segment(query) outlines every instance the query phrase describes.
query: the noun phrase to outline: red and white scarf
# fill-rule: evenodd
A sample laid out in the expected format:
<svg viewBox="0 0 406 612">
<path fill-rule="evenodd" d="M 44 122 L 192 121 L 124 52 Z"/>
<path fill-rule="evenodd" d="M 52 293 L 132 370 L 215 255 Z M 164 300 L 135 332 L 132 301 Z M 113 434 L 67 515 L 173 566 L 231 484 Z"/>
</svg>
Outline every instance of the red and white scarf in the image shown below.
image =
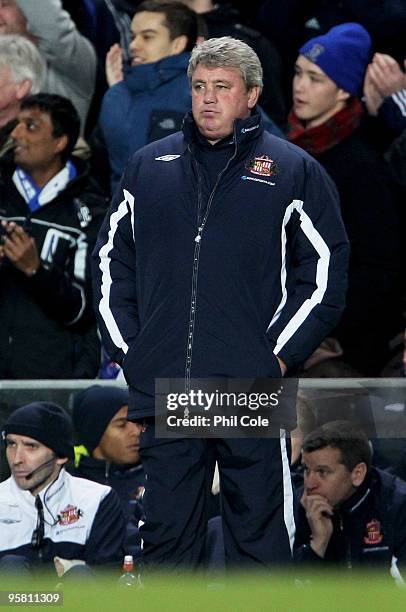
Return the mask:
<svg viewBox="0 0 406 612">
<path fill-rule="evenodd" d="M 353 98 L 346 107 L 341 110 L 334 115 L 323 124 L 312 128 L 307 129 L 292 110 L 288 117 L 288 125 L 287 134 L 288 140 L 305 150 L 312 155 L 316 157 L 348 137 L 357 130 L 360 124 L 363 111 L 362 105 L 357 98 Z"/>
</svg>

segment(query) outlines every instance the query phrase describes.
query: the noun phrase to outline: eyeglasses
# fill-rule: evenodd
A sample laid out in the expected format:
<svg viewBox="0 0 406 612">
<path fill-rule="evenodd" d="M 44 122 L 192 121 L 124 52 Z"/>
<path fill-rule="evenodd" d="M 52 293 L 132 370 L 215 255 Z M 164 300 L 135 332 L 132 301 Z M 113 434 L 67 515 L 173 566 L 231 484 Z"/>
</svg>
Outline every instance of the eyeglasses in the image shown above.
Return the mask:
<svg viewBox="0 0 406 612">
<path fill-rule="evenodd" d="M 36 527 L 33 532 L 32 536 L 31 541 L 32 546 L 36 548 L 40 548 L 42 544 L 44 537 L 44 528 L 45 526 L 43 504 L 38 494 L 35 499 L 35 505 L 37 512 L 37 523 Z"/>
</svg>

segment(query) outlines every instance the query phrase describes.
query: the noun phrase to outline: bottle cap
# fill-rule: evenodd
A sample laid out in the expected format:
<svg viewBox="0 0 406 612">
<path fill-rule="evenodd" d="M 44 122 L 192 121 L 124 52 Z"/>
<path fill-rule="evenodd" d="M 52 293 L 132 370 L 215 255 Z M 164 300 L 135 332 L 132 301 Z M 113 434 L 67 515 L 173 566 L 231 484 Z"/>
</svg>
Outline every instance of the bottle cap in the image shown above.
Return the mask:
<svg viewBox="0 0 406 612">
<path fill-rule="evenodd" d="M 133 556 L 131 555 L 125 555 L 123 565 L 123 570 L 126 572 L 130 572 L 132 571 L 134 567 L 133 560 Z"/>
</svg>

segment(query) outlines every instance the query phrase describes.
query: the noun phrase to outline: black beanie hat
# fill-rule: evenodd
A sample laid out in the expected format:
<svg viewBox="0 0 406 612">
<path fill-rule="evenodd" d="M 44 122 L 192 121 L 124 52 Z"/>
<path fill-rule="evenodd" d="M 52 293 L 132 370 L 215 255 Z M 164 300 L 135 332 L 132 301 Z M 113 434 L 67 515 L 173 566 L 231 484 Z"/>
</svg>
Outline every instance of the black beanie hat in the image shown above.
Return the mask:
<svg viewBox="0 0 406 612">
<path fill-rule="evenodd" d="M 23 435 L 34 439 L 43 444 L 55 452 L 58 457 L 73 459 L 74 455 L 72 441 L 72 424 L 71 419 L 67 412 L 58 405 L 50 402 L 45 402 L 39 401 L 28 404 L 17 409 L 11 413 L 4 426 L 4 435 L 11 434 Z"/>
<path fill-rule="evenodd" d="M 75 431 L 79 439 L 79 443 L 84 445 L 90 454 L 97 447 L 108 425 L 117 412 L 124 406 L 128 405 L 129 399 L 129 394 L 127 390 L 119 387 L 95 385 L 76 394 L 73 399 L 73 423 Z"/>
</svg>

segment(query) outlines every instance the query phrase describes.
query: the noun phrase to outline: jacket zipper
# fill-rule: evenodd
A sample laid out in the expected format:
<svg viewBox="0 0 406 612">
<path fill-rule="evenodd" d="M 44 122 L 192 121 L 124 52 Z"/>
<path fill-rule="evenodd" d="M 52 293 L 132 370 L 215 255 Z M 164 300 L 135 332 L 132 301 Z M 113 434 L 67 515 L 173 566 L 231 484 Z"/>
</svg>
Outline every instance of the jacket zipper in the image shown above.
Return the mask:
<svg viewBox="0 0 406 612">
<path fill-rule="evenodd" d="M 237 155 L 238 147 L 235 130 L 234 135 L 235 148 L 234 152 L 221 172 L 218 174 L 217 179 L 209 197 L 205 213 L 202 221 L 200 221 L 201 199 L 201 176 L 197 162 L 196 164 L 198 179 L 198 206 L 197 233 L 195 237 L 195 243 L 193 261 L 192 283 L 189 322 L 186 354 L 185 377 L 185 391 L 190 392 L 190 384 L 195 323 L 197 306 L 197 294 L 198 272 L 202 237 L 214 197 L 221 178 L 228 169 L 230 165 Z M 194 162 L 193 154 L 189 144 L 188 149 Z M 186 407 L 184 416 L 188 416 L 188 408 Z"/>
<path fill-rule="evenodd" d="M 340 513 L 340 530 L 342 534 L 344 537 L 345 544 L 346 562 L 347 569 L 352 569 L 352 564 L 351 543 L 351 539 L 349 535 L 345 534 L 342 515 Z"/>
</svg>

